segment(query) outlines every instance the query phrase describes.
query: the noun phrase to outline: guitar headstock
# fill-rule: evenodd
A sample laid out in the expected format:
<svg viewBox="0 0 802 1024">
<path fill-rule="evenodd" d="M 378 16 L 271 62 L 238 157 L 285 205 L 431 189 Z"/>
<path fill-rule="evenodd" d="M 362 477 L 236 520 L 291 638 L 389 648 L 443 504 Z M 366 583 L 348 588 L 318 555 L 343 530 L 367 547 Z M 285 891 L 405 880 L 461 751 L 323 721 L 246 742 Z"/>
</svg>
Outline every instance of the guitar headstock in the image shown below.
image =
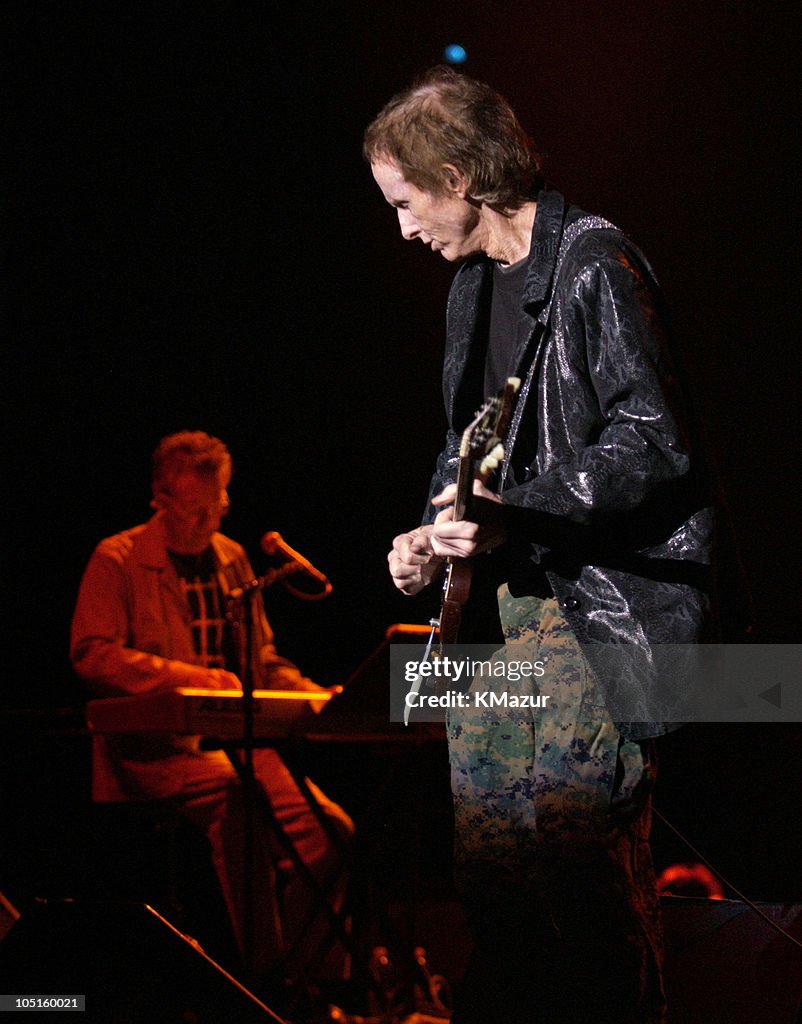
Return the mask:
<svg viewBox="0 0 802 1024">
<path fill-rule="evenodd" d="M 474 474 L 485 480 L 504 458 L 504 449 L 503 442 L 509 425 L 515 398 L 520 386 L 520 378 L 509 377 L 504 387 L 498 394 L 487 399 L 472 421 L 462 434 L 460 449 L 460 460 L 469 460 L 471 464 L 479 462 Z"/>
<path fill-rule="evenodd" d="M 474 479 L 486 480 L 504 458 L 504 441 L 511 417 L 515 399 L 520 386 L 520 378 L 510 376 L 502 390 L 498 394 L 487 399 L 472 421 L 466 428 L 461 437 L 459 465 L 457 479 L 457 493 L 454 505 L 454 520 L 464 519 Z"/>
</svg>

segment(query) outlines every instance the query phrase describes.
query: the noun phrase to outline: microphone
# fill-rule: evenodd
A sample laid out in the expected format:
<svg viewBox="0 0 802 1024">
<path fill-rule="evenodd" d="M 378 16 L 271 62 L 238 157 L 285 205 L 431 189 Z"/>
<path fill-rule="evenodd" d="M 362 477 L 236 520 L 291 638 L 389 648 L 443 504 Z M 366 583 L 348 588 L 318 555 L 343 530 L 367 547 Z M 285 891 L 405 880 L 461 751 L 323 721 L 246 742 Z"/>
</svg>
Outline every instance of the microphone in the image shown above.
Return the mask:
<svg viewBox="0 0 802 1024">
<path fill-rule="evenodd" d="M 307 599 L 317 599 L 328 595 L 332 589 L 332 585 L 326 576 L 309 562 L 306 558 L 286 543 L 280 533 L 273 531 L 269 531 L 261 538 L 260 545 L 263 552 L 269 556 L 281 555 L 298 566 L 310 577 L 323 587 L 323 593 L 312 595 L 297 590 L 284 581 L 284 585 L 292 592 Z"/>
</svg>

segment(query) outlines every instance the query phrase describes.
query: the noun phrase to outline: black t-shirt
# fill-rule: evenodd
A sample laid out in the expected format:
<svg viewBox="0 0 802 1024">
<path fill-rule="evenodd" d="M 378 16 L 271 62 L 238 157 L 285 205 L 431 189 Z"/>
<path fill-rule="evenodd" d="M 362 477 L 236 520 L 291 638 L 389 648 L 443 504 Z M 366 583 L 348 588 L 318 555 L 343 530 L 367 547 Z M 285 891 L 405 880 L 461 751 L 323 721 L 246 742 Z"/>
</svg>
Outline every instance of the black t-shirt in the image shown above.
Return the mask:
<svg viewBox="0 0 802 1024">
<path fill-rule="evenodd" d="M 528 330 L 528 323 L 522 313 L 522 296 L 527 267 L 527 258 L 509 266 L 496 263 L 493 273 L 493 286 L 484 379 L 485 398 L 498 393 L 514 369 L 512 362 L 523 333 Z"/>
</svg>

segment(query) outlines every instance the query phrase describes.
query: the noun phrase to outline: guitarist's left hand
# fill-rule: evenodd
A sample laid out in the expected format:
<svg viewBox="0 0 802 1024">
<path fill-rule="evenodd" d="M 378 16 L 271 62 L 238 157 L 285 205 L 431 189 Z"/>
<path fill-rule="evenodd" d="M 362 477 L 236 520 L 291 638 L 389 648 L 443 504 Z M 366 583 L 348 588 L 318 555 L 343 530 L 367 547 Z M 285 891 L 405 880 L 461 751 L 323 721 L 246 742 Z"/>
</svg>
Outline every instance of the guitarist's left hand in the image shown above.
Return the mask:
<svg viewBox="0 0 802 1024">
<path fill-rule="evenodd" d="M 507 540 L 502 500 L 476 479 L 473 483 L 473 497 L 471 501 L 470 519 L 463 519 L 455 522 L 453 518 L 453 504 L 456 494 L 456 485 L 450 484 L 432 501 L 435 506 L 444 506 L 435 519 L 431 535 L 431 546 L 436 555 L 444 557 L 469 558 L 497 547 Z"/>
</svg>

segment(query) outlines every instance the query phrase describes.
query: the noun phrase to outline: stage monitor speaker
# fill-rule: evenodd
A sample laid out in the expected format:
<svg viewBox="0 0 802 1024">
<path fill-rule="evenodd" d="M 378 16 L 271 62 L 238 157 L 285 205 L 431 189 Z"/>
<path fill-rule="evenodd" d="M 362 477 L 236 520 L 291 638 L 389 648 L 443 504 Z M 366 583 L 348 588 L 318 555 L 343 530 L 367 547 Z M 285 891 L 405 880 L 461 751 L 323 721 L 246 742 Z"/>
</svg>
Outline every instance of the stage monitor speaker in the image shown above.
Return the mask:
<svg viewBox="0 0 802 1024">
<path fill-rule="evenodd" d="M 802 1001 L 802 949 L 786 936 L 777 931 L 747 904 L 737 901 L 665 896 L 662 900 L 666 947 L 665 975 L 670 1024 L 799 1024 Z M 802 904 L 760 904 L 759 909 L 797 942 L 802 941 Z"/>
<path fill-rule="evenodd" d="M 23 908 L 15 925 L 0 943 L 0 992 L 13 994 L 86 995 L 86 1014 L 81 1019 L 112 1024 L 264 1024 L 282 1019 L 149 906 L 143 903 L 100 903 L 71 900 L 35 900 L 28 909 Z"/>
</svg>

